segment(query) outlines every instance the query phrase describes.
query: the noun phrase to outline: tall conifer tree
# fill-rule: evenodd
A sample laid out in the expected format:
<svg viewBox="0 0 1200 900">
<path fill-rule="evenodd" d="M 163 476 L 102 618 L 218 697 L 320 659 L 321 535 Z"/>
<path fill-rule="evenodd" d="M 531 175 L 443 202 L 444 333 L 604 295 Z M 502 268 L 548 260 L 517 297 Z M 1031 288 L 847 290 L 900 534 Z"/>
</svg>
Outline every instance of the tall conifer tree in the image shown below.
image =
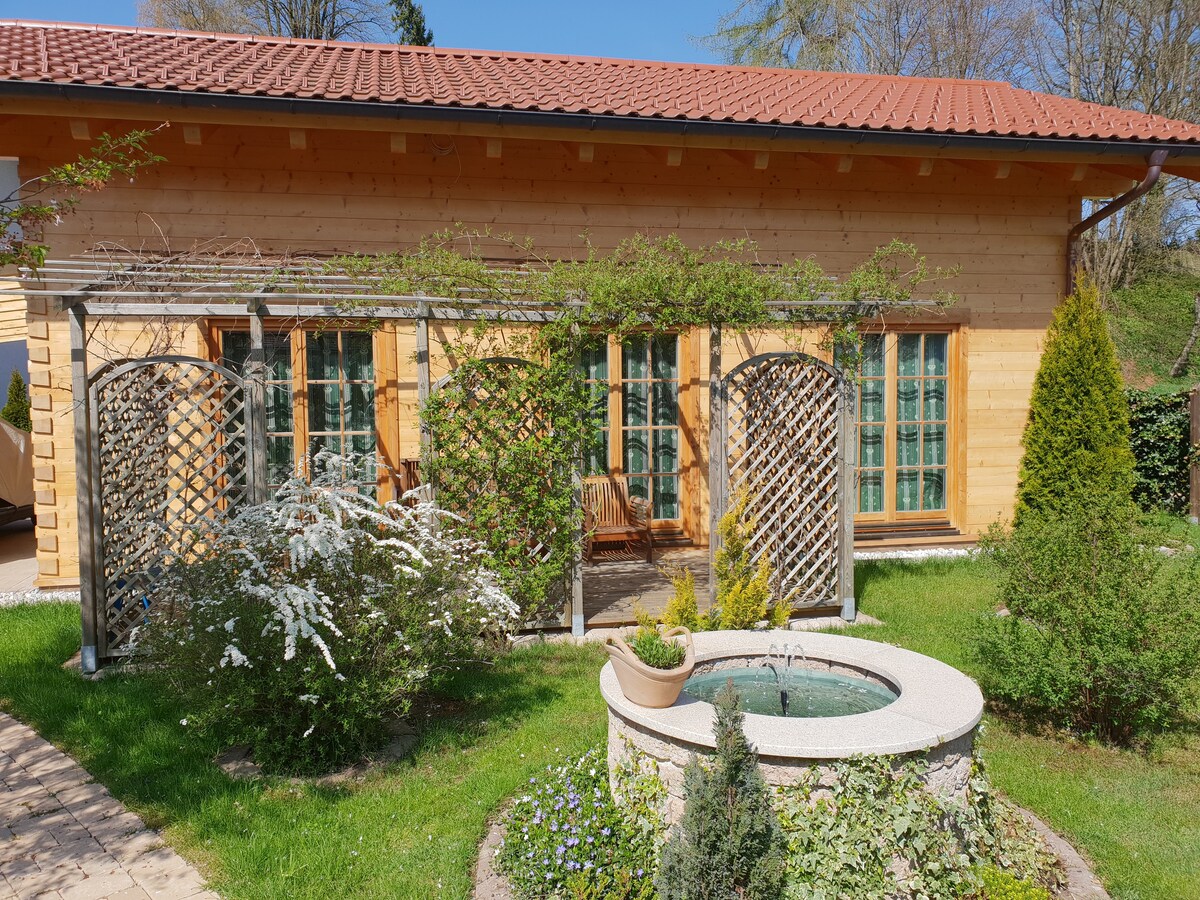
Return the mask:
<svg viewBox="0 0 1200 900">
<path fill-rule="evenodd" d="M 1129 499 L 1134 481 L 1134 459 L 1130 446 L 1129 416 L 1115 346 L 1109 334 L 1096 285 L 1088 276 L 1080 275 L 1074 290 L 1057 308 L 1048 331 L 1041 363 L 1034 382 L 1028 419 L 1022 442 L 1025 452 L 1021 465 L 1016 520 L 1027 510 L 1053 510 L 1066 503 L 1098 495 Z"/>
</svg>

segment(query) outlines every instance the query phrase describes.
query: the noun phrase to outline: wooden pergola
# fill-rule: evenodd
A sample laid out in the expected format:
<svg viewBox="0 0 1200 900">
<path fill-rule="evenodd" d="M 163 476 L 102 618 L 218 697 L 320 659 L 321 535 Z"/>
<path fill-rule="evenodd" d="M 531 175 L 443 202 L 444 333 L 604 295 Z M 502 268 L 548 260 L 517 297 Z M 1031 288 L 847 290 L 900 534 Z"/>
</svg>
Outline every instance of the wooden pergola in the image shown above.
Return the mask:
<svg viewBox="0 0 1200 900">
<path fill-rule="evenodd" d="M 23 277 L 20 294 L 55 298 L 69 318 L 80 546 L 84 668 L 91 670 L 113 655 L 144 615 L 150 584 L 169 554 L 170 533 L 197 520 L 268 499 L 264 377 L 266 321 L 408 323 L 415 333 L 418 401 L 422 409 L 431 396 L 429 322 L 481 320 L 536 326 L 562 316 L 565 309 L 513 296 L 498 297 L 465 288 L 453 297 L 389 294 L 378 277 L 358 277 L 318 262 L 286 262 L 278 265 L 169 260 L 149 262 L 122 256 L 100 256 L 84 260 L 53 260 Z M 717 525 L 734 494 L 748 492 L 756 526 L 752 552 L 772 554 L 780 591 L 803 597 L 806 604 L 853 617 L 854 384 L 832 366 L 799 352 L 761 354 L 723 371 L 721 324 L 709 325 L 709 408 L 710 562 L 717 549 Z M 214 317 L 249 320 L 250 351 L 243 378 L 212 360 L 170 355 L 115 361 L 88 370 L 88 322 L 128 319 L 202 320 Z M 840 314 L 876 315 L 885 304 L 819 301 L 768 303 L 770 314 L 779 324 L 827 319 Z M 580 635 L 584 628 L 582 566 L 577 552 L 561 625 Z M 514 287 L 534 271 L 509 268 Z M 215 426 L 214 422 L 239 422 L 240 432 Z M 581 504 L 580 475 L 575 472 L 575 504 Z M 115 534 L 114 509 L 125 509 Z M 887 305 L 929 307 L 926 302 Z"/>
</svg>

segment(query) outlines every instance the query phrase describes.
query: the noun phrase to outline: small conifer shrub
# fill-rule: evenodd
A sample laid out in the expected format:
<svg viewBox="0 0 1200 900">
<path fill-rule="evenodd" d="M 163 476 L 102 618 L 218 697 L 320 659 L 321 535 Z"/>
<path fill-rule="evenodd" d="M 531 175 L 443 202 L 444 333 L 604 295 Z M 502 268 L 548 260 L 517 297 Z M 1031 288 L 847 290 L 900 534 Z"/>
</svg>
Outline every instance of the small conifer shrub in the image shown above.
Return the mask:
<svg viewBox="0 0 1200 900">
<path fill-rule="evenodd" d="M 5 406 L 0 411 L 0 417 L 7 421 L 14 426 L 28 432 L 32 430 L 31 413 L 31 403 L 25 382 L 19 372 L 14 369 L 11 375 Z"/>
<path fill-rule="evenodd" d="M 1041 363 L 1035 379 L 1023 441 L 1025 453 L 1021 464 L 1016 520 L 1028 509 L 1056 509 L 1068 498 L 1109 495 L 1128 499 L 1134 484 L 1134 458 L 1131 450 L 1129 417 L 1114 343 L 1109 335 L 1096 284 L 1081 274 L 1072 293 L 1058 306 L 1048 331 Z"/>
<path fill-rule="evenodd" d="M 716 607 L 710 615 L 710 627 L 725 630 L 750 629 L 766 617 L 770 595 L 771 567 L 768 555 L 764 553 L 756 563 L 752 560 L 748 545 L 755 523 L 748 514 L 749 498 L 741 493 L 717 524 L 722 546 L 716 551 L 714 571 L 717 586 Z"/>
<path fill-rule="evenodd" d="M 678 828 L 663 848 L 661 864 L 656 880 L 660 900 L 777 900 L 783 895 L 786 866 L 786 840 L 771 802 L 771 794 L 757 767 L 757 756 L 745 738 L 737 694 L 730 683 L 716 696 L 716 756 L 711 769 L 705 770 L 694 756 L 685 773 L 685 809 Z"/>
<path fill-rule="evenodd" d="M 665 607 L 661 623 L 670 628 L 682 626 L 694 631 L 703 630 L 701 618 L 698 609 L 694 575 L 690 569 L 681 565 L 668 565 L 660 568 L 661 572 L 671 581 L 673 592 Z"/>
</svg>

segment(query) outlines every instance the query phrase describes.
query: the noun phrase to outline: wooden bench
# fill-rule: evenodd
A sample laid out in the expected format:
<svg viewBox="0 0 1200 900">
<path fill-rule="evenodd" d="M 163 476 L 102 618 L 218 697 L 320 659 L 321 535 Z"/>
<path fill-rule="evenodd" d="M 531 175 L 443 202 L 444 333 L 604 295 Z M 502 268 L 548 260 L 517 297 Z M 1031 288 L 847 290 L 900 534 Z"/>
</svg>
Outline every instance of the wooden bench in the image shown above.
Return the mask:
<svg viewBox="0 0 1200 900">
<path fill-rule="evenodd" d="M 653 563 L 652 513 L 650 503 L 642 498 L 630 497 L 627 480 L 621 476 L 596 476 L 585 479 L 583 487 L 584 533 L 584 555 L 589 564 L 593 564 L 593 550 L 595 542 L 610 542 L 641 543 L 646 547 L 646 561 Z"/>
</svg>

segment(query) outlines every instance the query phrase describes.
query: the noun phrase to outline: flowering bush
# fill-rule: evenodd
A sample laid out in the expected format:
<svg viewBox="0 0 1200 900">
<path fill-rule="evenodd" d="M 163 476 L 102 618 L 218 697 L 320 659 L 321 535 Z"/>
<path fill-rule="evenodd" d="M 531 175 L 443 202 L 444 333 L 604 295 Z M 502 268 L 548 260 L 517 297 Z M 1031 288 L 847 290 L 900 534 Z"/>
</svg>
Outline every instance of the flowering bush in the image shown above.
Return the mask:
<svg viewBox="0 0 1200 900">
<path fill-rule="evenodd" d="M 248 508 L 193 533 L 190 545 L 167 567 L 149 622 L 137 636 L 136 645 L 183 703 L 187 724 L 233 743 L 248 744 L 265 771 L 321 772 L 354 759 L 385 740 L 388 721 L 406 714 L 417 691 L 451 667 L 476 656 L 505 631 L 517 610 L 484 563 L 479 548 L 467 541 L 447 539 L 438 532 L 443 513 L 428 503 L 380 505 L 351 480 L 358 463 L 323 452 L 313 460 L 311 479 L 297 475 L 280 488 L 272 501 Z"/>
<path fill-rule="evenodd" d="M 655 896 L 652 879 L 661 845 L 650 804 L 633 801 L 629 795 L 638 793 L 633 782 L 622 806 L 615 804 L 610 793 L 605 751 L 593 750 L 574 760 L 569 759 L 557 768 L 549 767 L 541 778 L 531 778 L 526 792 L 515 801 L 508 815 L 506 834 L 497 857 L 498 868 L 505 873 L 518 895 L 529 900 L 552 898 L 647 900 Z"/>
</svg>

